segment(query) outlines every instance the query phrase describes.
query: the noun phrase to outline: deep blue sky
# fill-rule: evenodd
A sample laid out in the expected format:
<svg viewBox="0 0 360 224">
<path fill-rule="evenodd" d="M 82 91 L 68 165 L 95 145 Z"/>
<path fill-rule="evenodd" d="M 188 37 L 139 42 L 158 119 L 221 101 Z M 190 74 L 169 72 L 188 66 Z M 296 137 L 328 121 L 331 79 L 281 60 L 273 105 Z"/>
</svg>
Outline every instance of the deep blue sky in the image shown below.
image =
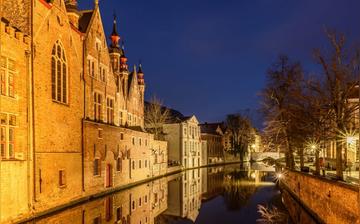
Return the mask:
<svg viewBox="0 0 360 224">
<path fill-rule="evenodd" d="M 308 73 L 316 69 L 312 57 L 312 48 L 326 46 L 326 39 L 324 33 L 324 27 L 334 28 L 346 34 L 353 43 L 360 43 L 360 0 L 354 0 L 303 0 L 299 1 L 277 0 L 169 0 L 99 0 L 106 34 L 110 34 L 112 25 L 112 16 L 115 9 L 118 19 L 118 30 L 121 36 L 125 41 L 127 55 L 131 65 L 142 59 L 147 87 L 146 94 L 148 99 L 154 94 L 163 100 L 166 105 L 179 110 L 186 115 L 195 114 L 200 121 L 215 121 L 223 119 L 226 114 L 235 112 L 249 108 L 254 109 L 258 108 L 258 94 L 264 85 L 266 71 L 280 53 L 287 54 L 294 59 L 301 60 Z M 81 10 L 93 7 L 93 0 L 79 0 Z"/>
</svg>

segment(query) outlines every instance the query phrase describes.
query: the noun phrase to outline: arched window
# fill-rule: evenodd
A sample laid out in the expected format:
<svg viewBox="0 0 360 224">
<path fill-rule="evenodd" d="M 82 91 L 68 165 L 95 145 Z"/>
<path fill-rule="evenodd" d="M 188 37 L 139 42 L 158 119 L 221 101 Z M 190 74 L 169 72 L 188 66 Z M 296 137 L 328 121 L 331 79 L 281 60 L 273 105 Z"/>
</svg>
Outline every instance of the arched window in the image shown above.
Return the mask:
<svg viewBox="0 0 360 224">
<path fill-rule="evenodd" d="M 55 101 L 63 103 L 68 103 L 68 96 L 67 92 L 68 90 L 67 86 L 68 88 L 67 64 L 64 49 L 59 41 L 57 41 L 54 46 L 52 50 L 51 65 L 51 72 L 52 94 L 52 99 Z"/>
</svg>

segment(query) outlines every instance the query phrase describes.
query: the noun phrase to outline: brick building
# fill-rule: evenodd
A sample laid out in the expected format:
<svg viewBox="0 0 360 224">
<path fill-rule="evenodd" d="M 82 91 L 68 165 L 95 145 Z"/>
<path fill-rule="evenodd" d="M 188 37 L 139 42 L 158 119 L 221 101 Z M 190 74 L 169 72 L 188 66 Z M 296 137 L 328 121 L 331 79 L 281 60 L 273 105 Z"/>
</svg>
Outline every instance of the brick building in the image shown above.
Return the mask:
<svg viewBox="0 0 360 224">
<path fill-rule="evenodd" d="M 116 18 L 112 21 L 113 29 L 111 34 L 105 34 L 97 0 L 94 1 L 94 8 L 90 10 L 78 10 L 76 0 L 21 0 L 15 1 L 3 0 L 1 7 L 0 53 L 1 59 L 0 75 L 1 80 L 0 109 L 1 126 L 0 187 L 0 221 L 12 220 L 57 206 L 65 204 L 72 200 L 119 187 L 154 176 L 164 174 L 167 168 L 167 143 L 154 140 L 153 135 L 144 131 L 144 103 L 145 81 L 141 65 L 130 70 L 123 46 L 120 46 L 120 37 L 117 30 Z M 20 18 L 13 15 L 21 9 Z M 110 44 L 106 43 L 110 36 Z"/>
<path fill-rule="evenodd" d="M 222 123 L 205 123 L 199 125 L 201 130 L 201 139 L 207 142 L 206 145 L 206 158 L 202 159 L 207 162 L 206 163 L 202 165 L 208 164 L 212 164 L 224 162 L 224 147 L 222 143 L 223 139 L 223 133 L 221 127 Z"/>
</svg>

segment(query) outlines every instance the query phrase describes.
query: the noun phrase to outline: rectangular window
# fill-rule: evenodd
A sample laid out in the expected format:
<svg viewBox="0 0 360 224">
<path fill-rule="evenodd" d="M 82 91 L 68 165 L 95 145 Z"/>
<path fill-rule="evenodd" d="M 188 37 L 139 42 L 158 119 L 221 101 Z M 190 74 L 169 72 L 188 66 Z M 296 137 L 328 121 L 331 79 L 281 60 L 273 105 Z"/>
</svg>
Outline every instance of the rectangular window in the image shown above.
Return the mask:
<svg viewBox="0 0 360 224">
<path fill-rule="evenodd" d="M 94 74 L 95 70 L 95 63 L 93 62 L 91 62 L 91 76 L 94 77 L 95 77 L 95 72 Z"/>
<path fill-rule="evenodd" d="M 1 87 L 0 85 L 1 91 L 1 95 L 6 95 L 6 70 L 5 70 L 2 68 L 0 68 L 0 75 Z"/>
<path fill-rule="evenodd" d="M 118 207 L 117 210 L 116 214 L 117 214 L 116 220 L 119 221 L 121 220 L 122 216 L 122 207 Z"/>
<path fill-rule="evenodd" d="M 120 133 L 120 140 L 124 140 L 124 133 Z"/>
<path fill-rule="evenodd" d="M 0 113 L 0 154 L 1 158 L 14 158 L 15 156 L 15 136 L 16 116 L 14 115 L 4 113 Z"/>
<path fill-rule="evenodd" d="M 10 158 L 14 158 L 15 154 L 14 156 L 14 148 L 15 136 L 14 138 L 15 133 L 14 128 L 9 128 L 9 140 L 8 144 L 9 150 L 8 149 L 9 156 Z"/>
<path fill-rule="evenodd" d="M 114 122 L 114 100 L 109 98 L 107 98 L 107 122 L 111 124 L 115 123 Z"/>
<path fill-rule="evenodd" d="M 1 56 L 0 63 L 0 91 L 1 95 L 3 95 L 13 97 L 15 96 L 15 91 L 14 82 L 16 65 L 15 61 L 7 58 L 3 56 Z"/>
<path fill-rule="evenodd" d="M 139 166 L 140 170 L 142 165 L 141 164 L 141 160 L 139 160 Z"/>
<path fill-rule="evenodd" d="M 119 112 L 119 125 L 121 126 L 123 123 L 123 112 Z"/>
<path fill-rule="evenodd" d="M 99 121 L 101 120 L 101 116 L 102 110 L 101 111 L 102 105 L 102 95 L 98 93 L 95 92 L 94 95 L 94 120 Z"/>
<path fill-rule="evenodd" d="M 117 165 L 116 163 L 117 171 L 119 171 L 119 173 L 122 169 L 122 161 L 120 157 L 118 158 L 117 159 Z"/>
<path fill-rule="evenodd" d="M 10 72 L 8 74 L 8 94 L 10 97 L 14 97 L 15 96 L 14 89 L 14 73 Z"/>
<path fill-rule="evenodd" d="M 101 168 L 100 161 L 99 159 L 95 159 L 94 162 L 94 176 L 99 176 L 101 172 Z"/>
<path fill-rule="evenodd" d="M 101 220 L 100 217 L 96 217 L 95 219 L 94 217 L 93 224 L 101 224 Z"/>
<path fill-rule="evenodd" d="M 0 126 L 0 143 L 1 157 L 4 158 L 6 157 L 6 127 L 4 126 Z"/>
<path fill-rule="evenodd" d="M 65 174 L 65 170 L 59 170 L 59 186 L 62 187 L 66 185 L 66 181 L 65 177 L 66 179 Z"/>
</svg>

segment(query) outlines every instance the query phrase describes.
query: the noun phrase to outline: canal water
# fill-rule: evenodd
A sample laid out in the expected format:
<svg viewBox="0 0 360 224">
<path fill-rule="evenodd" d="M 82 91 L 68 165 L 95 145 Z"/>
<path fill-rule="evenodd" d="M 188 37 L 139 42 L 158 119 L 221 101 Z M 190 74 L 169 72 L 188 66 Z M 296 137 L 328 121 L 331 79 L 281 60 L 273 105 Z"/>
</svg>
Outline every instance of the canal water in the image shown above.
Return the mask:
<svg viewBox="0 0 360 224">
<path fill-rule="evenodd" d="M 176 174 L 158 179 L 87 202 L 57 213 L 42 217 L 28 223 L 45 224 L 53 223 L 60 224 L 99 224 L 110 223 L 133 224 L 186 224 L 194 223 L 198 224 L 267 223 L 268 217 L 280 217 L 274 223 L 303 223 L 304 219 L 308 223 L 316 223 L 296 203 L 289 194 L 282 194 L 275 183 L 272 169 L 262 164 L 248 164 L 241 168 L 239 164 L 234 165 L 218 166 L 189 170 Z M 263 210 L 268 215 L 262 215 L 259 211 L 259 205 L 267 209 Z"/>
</svg>

